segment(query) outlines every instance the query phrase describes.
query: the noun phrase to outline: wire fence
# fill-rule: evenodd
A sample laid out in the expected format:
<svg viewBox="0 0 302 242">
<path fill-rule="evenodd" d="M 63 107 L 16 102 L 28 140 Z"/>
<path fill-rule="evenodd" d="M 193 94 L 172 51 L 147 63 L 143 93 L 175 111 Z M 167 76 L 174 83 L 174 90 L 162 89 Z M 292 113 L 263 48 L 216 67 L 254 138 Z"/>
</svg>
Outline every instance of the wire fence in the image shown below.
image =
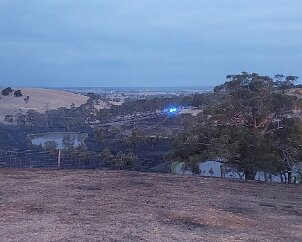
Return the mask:
<svg viewBox="0 0 302 242">
<path fill-rule="evenodd" d="M 28 168 L 71 169 L 91 169 L 118 170 L 122 169 L 146 171 L 151 168 L 159 164 L 159 162 L 157 161 L 145 159 L 138 159 L 132 164 L 122 164 L 119 162 L 117 163 L 113 161 L 107 161 L 102 158 L 100 154 L 93 152 L 86 152 L 82 154 L 75 154 L 71 152 L 64 152 L 60 153 L 56 151 L 53 152 L 49 151 L 25 150 L 0 150 L 0 168 Z"/>
<path fill-rule="evenodd" d="M 103 161 L 99 154 L 93 153 L 87 153 L 84 155 L 77 155 L 66 153 L 62 153 L 59 159 L 59 153 L 57 152 L 44 151 L 26 150 L 9 150 L 11 151 L 0 150 L 0 168 L 51 168 L 74 169 L 91 169 L 102 168 L 115 169 L 114 164 L 110 162 Z"/>
<path fill-rule="evenodd" d="M 51 166 L 55 166 L 56 164 L 56 157 L 57 157 L 55 153 L 44 151 L 38 151 L 24 150 L 20 151 L 12 150 L 6 151 L 8 150 L 0 150 L 0 167 L 36 167 Z"/>
</svg>

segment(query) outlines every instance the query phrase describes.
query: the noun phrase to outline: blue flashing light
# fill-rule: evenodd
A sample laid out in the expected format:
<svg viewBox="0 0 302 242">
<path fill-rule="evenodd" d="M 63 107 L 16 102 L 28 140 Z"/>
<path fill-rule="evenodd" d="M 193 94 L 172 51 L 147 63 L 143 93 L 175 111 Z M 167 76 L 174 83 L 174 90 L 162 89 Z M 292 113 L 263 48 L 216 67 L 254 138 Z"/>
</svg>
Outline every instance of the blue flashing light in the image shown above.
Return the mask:
<svg viewBox="0 0 302 242">
<path fill-rule="evenodd" d="M 177 108 L 170 108 L 169 111 L 169 113 L 173 113 L 177 112 Z"/>
</svg>

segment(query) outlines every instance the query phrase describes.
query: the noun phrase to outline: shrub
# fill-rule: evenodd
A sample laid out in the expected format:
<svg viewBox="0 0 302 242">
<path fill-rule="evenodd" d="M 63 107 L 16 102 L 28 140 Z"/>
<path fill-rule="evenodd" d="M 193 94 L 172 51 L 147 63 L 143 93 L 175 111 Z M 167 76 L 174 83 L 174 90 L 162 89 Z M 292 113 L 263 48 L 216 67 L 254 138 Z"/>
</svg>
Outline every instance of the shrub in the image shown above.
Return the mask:
<svg viewBox="0 0 302 242">
<path fill-rule="evenodd" d="M 4 119 L 4 122 L 11 123 L 15 122 L 14 121 L 13 115 L 6 115 Z"/>
<path fill-rule="evenodd" d="M 22 95 L 22 91 L 21 90 L 18 90 L 14 91 L 14 96 L 17 97 L 21 97 Z"/>
<path fill-rule="evenodd" d="M 28 104 L 28 102 L 30 98 L 28 95 L 24 100 L 26 104 L 27 102 Z"/>
<path fill-rule="evenodd" d="M 3 89 L 1 92 L 2 95 L 7 96 L 14 91 L 12 89 L 11 87 L 6 87 L 8 88 Z"/>
</svg>

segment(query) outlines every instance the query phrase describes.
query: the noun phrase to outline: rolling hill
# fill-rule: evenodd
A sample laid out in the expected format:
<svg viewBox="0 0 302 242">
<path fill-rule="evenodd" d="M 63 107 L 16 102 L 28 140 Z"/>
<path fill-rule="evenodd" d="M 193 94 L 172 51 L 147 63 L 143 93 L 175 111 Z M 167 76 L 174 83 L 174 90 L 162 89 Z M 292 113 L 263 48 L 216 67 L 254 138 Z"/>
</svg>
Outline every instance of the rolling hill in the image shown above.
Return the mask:
<svg viewBox="0 0 302 242">
<path fill-rule="evenodd" d="M 62 107 L 70 107 L 71 104 L 75 104 L 75 106 L 79 106 L 87 101 L 88 97 L 60 90 L 55 90 L 39 88 L 13 88 L 14 90 L 21 89 L 22 93 L 22 97 L 14 97 L 13 93 L 8 96 L 4 96 L 0 94 L 0 122 L 3 122 L 5 115 L 15 115 L 19 112 L 25 113 L 31 109 L 35 110 L 39 112 L 44 112 L 48 110 L 55 109 Z M 23 100 L 29 95 L 29 99 L 27 103 Z"/>
</svg>

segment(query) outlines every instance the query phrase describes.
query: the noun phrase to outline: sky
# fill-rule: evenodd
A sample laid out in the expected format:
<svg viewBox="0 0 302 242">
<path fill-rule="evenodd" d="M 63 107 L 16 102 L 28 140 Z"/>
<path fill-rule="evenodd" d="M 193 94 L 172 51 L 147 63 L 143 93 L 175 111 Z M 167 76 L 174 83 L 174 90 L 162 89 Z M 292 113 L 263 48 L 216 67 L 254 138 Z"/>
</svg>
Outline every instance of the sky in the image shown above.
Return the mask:
<svg viewBox="0 0 302 242">
<path fill-rule="evenodd" d="M 269 75 L 281 74 L 302 76 L 302 0 L 296 0 L 0 0 L 0 86 L 25 86 L 70 87 L 90 86 L 95 87 L 111 87 L 144 86 L 148 87 L 191 86 L 213 86 L 224 82 L 226 75 L 239 73 L 243 71 Z"/>
</svg>

